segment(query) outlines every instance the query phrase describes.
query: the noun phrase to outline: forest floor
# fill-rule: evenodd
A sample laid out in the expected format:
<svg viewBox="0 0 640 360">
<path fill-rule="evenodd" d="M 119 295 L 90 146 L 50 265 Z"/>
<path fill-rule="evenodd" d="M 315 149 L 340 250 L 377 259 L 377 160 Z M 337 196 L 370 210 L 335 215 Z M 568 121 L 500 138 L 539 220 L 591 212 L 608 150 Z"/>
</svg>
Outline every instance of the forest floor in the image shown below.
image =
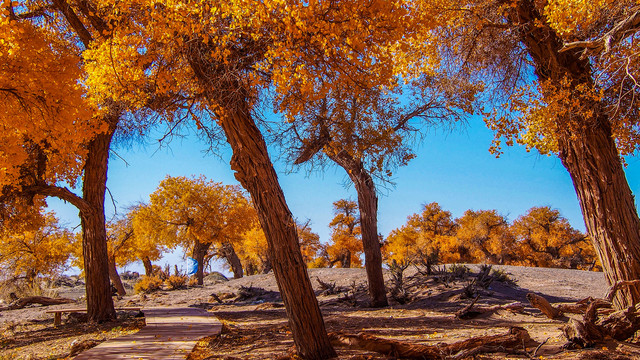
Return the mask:
<svg viewBox="0 0 640 360">
<path fill-rule="evenodd" d="M 505 266 L 494 266 L 494 280 L 486 288 L 472 285 L 480 266 L 468 265 L 471 271 L 465 274 L 464 268 L 448 266 L 446 272 L 441 269 L 435 275 L 427 276 L 411 268 L 404 272 L 404 295 L 391 300 L 391 306 L 381 309 L 367 308 L 366 275 L 364 269 L 310 269 L 309 274 L 320 304 L 328 331 L 352 334 L 362 333 L 404 342 L 427 345 L 456 342 L 473 337 L 506 333 L 511 326 L 524 327 L 536 343 L 544 345 L 515 349 L 517 354 L 500 353 L 476 355 L 475 359 L 612 359 L 617 360 L 640 359 L 640 343 L 611 341 L 595 349 L 566 350 L 562 346 L 567 342 L 560 328 L 570 319 L 550 320 L 528 304 L 526 294 L 532 292 L 542 295 L 552 303 L 575 302 L 589 296 L 602 298 L 608 289 L 602 273 L 572 270 Z M 224 323 L 221 335 L 201 340 L 188 359 L 294 359 L 294 347 L 285 312 L 273 274 L 252 276 L 226 281 L 217 276 L 209 276 L 202 287 L 125 296 L 116 300 L 116 306 L 136 306 L 147 307 L 168 306 L 201 307 L 213 313 Z M 73 318 L 65 320 L 62 326 L 54 328 L 52 315 L 43 313 L 49 309 L 87 306 L 79 298 L 79 303 L 44 307 L 36 306 L 23 309 L 0 312 L 0 359 L 72 359 L 71 353 L 113 337 L 131 333 L 143 326 L 143 319 L 134 317 L 135 313 L 121 313 L 118 322 L 96 325 L 78 323 Z M 514 313 L 503 310 L 468 320 L 456 319 L 455 313 L 469 304 L 477 296 L 476 306 L 509 304 L 517 301 L 525 305 L 525 313 Z M 390 356 L 342 347 L 336 347 L 340 359 L 395 359 Z M 61 297 L 81 297 L 82 286 L 56 288 Z M 386 273 L 387 285 L 392 287 L 391 273 Z M 335 287 L 323 290 L 320 281 Z"/>
</svg>

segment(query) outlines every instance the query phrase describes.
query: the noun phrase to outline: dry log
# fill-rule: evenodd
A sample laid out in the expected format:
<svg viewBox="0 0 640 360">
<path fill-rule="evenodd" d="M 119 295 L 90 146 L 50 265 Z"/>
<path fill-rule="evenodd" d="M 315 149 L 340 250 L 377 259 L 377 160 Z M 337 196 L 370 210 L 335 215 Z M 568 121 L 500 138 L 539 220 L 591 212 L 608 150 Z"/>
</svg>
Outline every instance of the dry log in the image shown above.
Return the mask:
<svg viewBox="0 0 640 360">
<path fill-rule="evenodd" d="M 602 319 L 598 319 L 599 311 L 602 308 L 610 308 L 612 305 L 609 301 L 600 299 L 595 299 L 588 307 L 582 321 L 578 320 L 571 320 L 563 329 L 564 334 L 570 342 L 581 347 L 588 347 L 605 340 L 605 337 L 610 337 L 616 340 L 623 341 L 633 336 L 640 328 L 640 314 L 635 307 L 631 307 L 618 311 L 612 313 Z"/>
<path fill-rule="evenodd" d="M 550 319 L 556 319 L 562 317 L 563 313 L 558 309 L 554 307 L 543 297 L 533 293 L 528 293 L 526 296 L 529 301 L 533 307 L 537 308 Z"/>
<path fill-rule="evenodd" d="M 39 304 L 45 306 L 62 304 L 71 303 L 75 303 L 75 300 L 70 299 L 66 298 L 52 298 L 40 296 L 32 296 L 19 299 L 12 302 L 6 307 L 0 307 L 0 311 L 20 309 L 32 304 Z"/>
<path fill-rule="evenodd" d="M 481 315 L 490 314 L 496 312 L 500 310 L 506 310 L 515 313 L 524 313 L 524 305 L 518 302 L 502 305 L 484 306 L 480 305 L 474 306 L 479 297 L 477 296 L 470 304 L 466 306 L 462 309 L 456 312 L 455 317 L 464 320 L 471 319 Z"/>
<path fill-rule="evenodd" d="M 355 335 L 336 333 L 329 333 L 332 344 L 376 352 L 390 356 L 409 359 L 434 360 L 455 359 L 465 356 L 469 356 L 481 353 L 494 352 L 513 352 L 513 349 L 520 348 L 533 342 L 525 328 L 513 327 L 506 334 L 476 337 L 450 344 L 427 345 L 413 344 L 380 338 L 367 334 L 362 333 Z"/>
</svg>

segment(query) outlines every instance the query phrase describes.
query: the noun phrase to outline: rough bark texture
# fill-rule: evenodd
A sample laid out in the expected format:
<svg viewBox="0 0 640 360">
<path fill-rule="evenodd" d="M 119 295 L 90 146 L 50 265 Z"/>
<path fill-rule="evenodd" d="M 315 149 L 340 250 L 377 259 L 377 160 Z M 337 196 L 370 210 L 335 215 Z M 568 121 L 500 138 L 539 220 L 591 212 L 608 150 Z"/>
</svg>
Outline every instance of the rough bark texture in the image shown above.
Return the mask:
<svg viewBox="0 0 640 360">
<path fill-rule="evenodd" d="M 88 145 L 88 156 L 84 167 L 83 188 L 83 198 L 91 207 L 91 211 L 80 211 L 82 230 L 83 250 L 86 289 L 87 309 L 89 321 L 102 322 L 112 320 L 116 317 L 109 279 L 109 265 L 107 247 L 107 238 L 105 225 L 104 204 L 106 187 L 109 149 L 117 120 L 113 120 L 109 132 L 97 135 Z"/>
<path fill-rule="evenodd" d="M 337 356 L 327 335 L 318 303 L 309 279 L 300 249 L 295 222 L 287 205 L 263 137 L 252 116 L 249 95 L 236 79 L 237 69 L 226 68 L 221 64 L 207 62 L 201 55 L 208 52 L 206 45 L 193 43 L 187 50 L 191 67 L 214 111 L 232 149 L 231 167 L 235 172 L 235 177 L 250 194 L 268 243 L 269 256 L 278 285 L 287 313 L 294 342 L 300 356 L 305 359 L 327 359 Z M 251 61 L 243 53 L 242 61 Z"/>
<path fill-rule="evenodd" d="M 272 164 L 268 156 L 267 147 L 261 134 L 249 114 L 249 108 L 245 105 L 221 118 L 220 123 L 233 150 L 231 165 L 237 179 L 250 194 L 258 213 L 261 224 L 269 244 L 270 257 L 273 261 L 273 268 L 288 316 L 291 329 L 298 352 L 304 359 L 325 359 L 334 357 L 335 353 L 328 339 L 320 310 L 309 279 L 299 246 L 295 223 L 286 203 Z"/>
<path fill-rule="evenodd" d="M 228 242 L 224 242 L 221 246 L 219 251 L 221 254 L 227 261 L 231 268 L 235 278 L 243 278 L 243 268 L 240 259 L 237 254 L 232 244 Z"/>
<path fill-rule="evenodd" d="M 560 132 L 557 136 L 560 159 L 572 178 L 581 207 L 587 230 L 602 264 L 610 286 L 619 281 L 640 279 L 640 220 L 634 204 L 634 199 L 626 178 L 615 143 L 612 137 L 611 122 L 603 106 L 594 100 L 583 100 L 583 107 L 594 112 L 592 119 L 583 119 L 584 124 L 578 130 L 573 132 L 566 126 L 560 125 Z M 582 85 L 592 86 L 593 72 L 587 59 L 581 59 L 579 55 L 570 51 L 560 52 L 563 45 L 556 33 L 548 25 L 538 26 L 535 21 L 546 24 L 546 19 L 540 14 L 532 0 L 520 0 L 511 16 L 512 22 L 520 24 L 527 24 L 521 31 L 521 39 L 533 60 L 537 75 L 541 81 L 550 80 L 557 84 L 566 76 L 571 81 L 573 86 Z M 640 302 L 640 285 L 631 285 L 618 292 L 614 303 L 618 309 L 626 308 Z M 571 114 L 576 117 L 582 114 Z"/>
<path fill-rule="evenodd" d="M 203 278 L 204 280 L 204 268 L 205 258 L 208 250 L 212 243 L 202 243 L 196 240 L 194 246 L 192 254 L 193 258 L 197 261 L 197 266 L 196 277 L 198 285 L 203 285 L 204 283 Z"/>
<path fill-rule="evenodd" d="M 382 259 L 377 224 L 378 201 L 374 182 L 371 176 L 365 169 L 361 161 L 355 159 L 343 150 L 337 154 L 327 154 L 329 158 L 338 164 L 346 170 L 348 175 L 353 182 L 358 195 L 358 202 L 361 226 L 363 247 L 365 256 L 365 267 L 368 281 L 370 300 L 370 306 L 375 307 L 383 307 L 388 305 L 382 269 Z"/>
<path fill-rule="evenodd" d="M 109 261 L 109 275 L 111 282 L 114 286 L 116 289 L 119 296 L 123 296 L 126 295 L 126 291 L 124 287 L 120 277 L 117 271 L 117 267 L 116 266 L 114 258 L 110 258 Z"/>
<path fill-rule="evenodd" d="M 151 260 L 146 256 L 141 259 L 144 267 L 145 269 L 145 275 L 148 276 L 152 276 L 153 274 L 153 268 Z"/>
</svg>

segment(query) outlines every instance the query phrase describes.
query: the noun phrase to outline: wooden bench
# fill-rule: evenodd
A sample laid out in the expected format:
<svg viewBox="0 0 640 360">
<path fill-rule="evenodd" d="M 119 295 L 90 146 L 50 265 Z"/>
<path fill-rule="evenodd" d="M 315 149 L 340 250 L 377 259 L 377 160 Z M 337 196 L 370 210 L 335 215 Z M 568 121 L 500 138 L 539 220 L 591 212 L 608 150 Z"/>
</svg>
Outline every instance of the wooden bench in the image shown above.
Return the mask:
<svg viewBox="0 0 640 360">
<path fill-rule="evenodd" d="M 54 326 L 58 327 L 61 323 L 61 317 L 63 313 L 78 313 L 87 312 L 87 309 L 57 309 L 53 310 L 48 310 L 44 313 L 50 313 L 54 314 Z M 140 311 L 142 307 L 116 307 L 115 310 L 118 311 Z"/>
</svg>

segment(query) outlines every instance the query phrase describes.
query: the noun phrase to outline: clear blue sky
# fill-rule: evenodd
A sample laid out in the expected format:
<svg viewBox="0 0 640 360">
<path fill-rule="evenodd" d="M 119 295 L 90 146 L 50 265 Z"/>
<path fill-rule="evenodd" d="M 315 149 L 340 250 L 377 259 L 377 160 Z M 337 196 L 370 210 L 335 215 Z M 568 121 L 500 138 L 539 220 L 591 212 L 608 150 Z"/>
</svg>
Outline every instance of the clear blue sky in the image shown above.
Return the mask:
<svg viewBox="0 0 640 360">
<path fill-rule="evenodd" d="M 396 186 L 382 192 L 379 197 L 379 232 L 386 236 L 394 229 L 403 225 L 410 214 L 420 212 L 423 204 L 435 201 L 458 218 L 467 209 L 496 209 L 511 221 L 533 206 L 549 206 L 559 210 L 575 228 L 584 231 L 584 223 L 570 177 L 558 158 L 542 156 L 535 152 L 527 153 L 522 146 L 505 147 L 503 155 L 497 159 L 487 151 L 493 135 L 480 119 L 472 119 L 466 129 L 449 133 L 438 131 L 429 133 L 417 149 L 417 158 L 395 172 L 394 179 Z M 229 165 L 230 150 L 225 147 L 219 150 L 220 157 L 206 155 L 201 151 L 208 147 L 193 137 L 176 140 L 160 150 L 151 137 L 147 146 L 116 150 L 119 156 L 111 156 L 107 185 L 119 210 L 138 201 L 147 201 L 149 195 L 166 175 L 185 176 L 204 174 L 207 178 L 229 184 L 237 184 Z M 276 160 L 276 169 L 289 206 L 294 216 L 300 220 L 311 219 L 313 230 L 320 235 L 322 241 L 329 241 L 328 225 L 332 217 L 332 202 L 342 198 L 357 199 L 353 186 L 345 187 L 346 179 L 344 171 L 339 168 L 330 168 L 323 173 L 285 173 L 286 165 Z M 71 228 L 79 224 L 77 210 L 70 205 L 51 199 L 48 204 Z M 640 157 L 628 157 L 627 179 L 635 195 L 640 194 Z M 107 197 L 107 219 L 115 210 Z M 277 149 L 271 148 L 272 159 L 277 158 Z M 172 263 L 178 262 L 179 255 L 167 260 Z"/>
</svg>

